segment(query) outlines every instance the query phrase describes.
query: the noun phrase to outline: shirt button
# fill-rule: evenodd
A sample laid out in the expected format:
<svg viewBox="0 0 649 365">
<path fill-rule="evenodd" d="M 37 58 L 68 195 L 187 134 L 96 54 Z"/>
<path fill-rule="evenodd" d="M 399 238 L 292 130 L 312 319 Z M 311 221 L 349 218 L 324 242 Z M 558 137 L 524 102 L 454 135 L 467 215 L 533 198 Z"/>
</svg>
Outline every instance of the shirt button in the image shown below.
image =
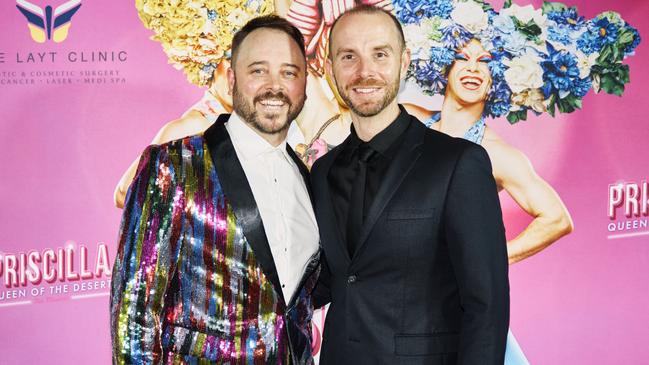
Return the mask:
<svg viewBox="0 0 649 365">
<path fill-rule="evenodd" d="M 356 275 L 352 275 L 348 277 L 347 282 L 350 284 L 352 284 L 356 282 L 357 278 L 357 276 Z"/>
</svg>

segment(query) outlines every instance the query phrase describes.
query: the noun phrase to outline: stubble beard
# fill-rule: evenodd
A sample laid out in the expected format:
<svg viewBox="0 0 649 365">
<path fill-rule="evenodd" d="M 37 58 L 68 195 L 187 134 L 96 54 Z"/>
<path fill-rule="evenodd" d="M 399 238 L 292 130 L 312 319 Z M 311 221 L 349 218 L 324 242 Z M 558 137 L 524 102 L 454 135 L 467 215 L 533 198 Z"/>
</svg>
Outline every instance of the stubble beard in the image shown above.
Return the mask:
<svg viewBox="0 0 649 365">
<path fill-rule="evenodd" d="M 346 87 L 336 86 L 341 97 L 348 107 L 356 114 L 362 117 L 372 117 L 378 114 L 386 108 L 396 97 L 398 93 L 400 84 L 400 75 L 396 79 L 389 83 L 372 78 L 358 78 L 356 79 Z M 357 87 L 373 87 L 371 86 L 382 87 L 386 87 L 385 95 L 378 102 L 370 104 L 366 107 L 365 105 L 356 105 L 352 100 L 347 91 L 354 92 L 350 89 Z"/>
<path fill-rule="evenodd" d="M 235 80 L 233 91 L 233 110 L 247 123 L 259 131 L 266 134 L 276 134 L 284 132 L 289 128 L 290 124 L 297 116 L 303 108 L 305 100 L 304 96 L 294 104 L 290 100 L 287 95 L 280 91 L 276 93 L 269 91 L 255 96 L 251 105 L 239 91 Z M 264 125 L 260 120 L 259 115 L 255 108 L 255 104 L 259 101 L 272 98 L 280 100 L 286 103 L 288 107 L 286 118 L 283 123 L 271 123 Z M 263 118 L 275 121 L 282 117 L 282 113 L 264 113 Z"/>
</svg>

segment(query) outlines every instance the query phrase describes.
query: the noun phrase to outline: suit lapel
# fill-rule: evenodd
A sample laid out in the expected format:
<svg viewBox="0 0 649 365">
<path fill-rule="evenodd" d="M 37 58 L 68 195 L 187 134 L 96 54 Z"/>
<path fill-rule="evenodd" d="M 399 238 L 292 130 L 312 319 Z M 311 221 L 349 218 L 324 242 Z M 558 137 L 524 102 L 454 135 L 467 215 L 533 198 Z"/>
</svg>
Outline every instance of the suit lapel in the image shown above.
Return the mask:
<svg viewBox="0 0 649 365">
<path fill-rule="evenodd" d="M 366 241 L 377 220 L 396 191 L 421 154 L 421 146 L 425 132 L 424 126 L 419 121 L 412 119 L 410 127 L 405 131 L 406 135 L 403 140 L 401 148 L 390 165 L 373 201 L 370 207 L 359 238 L 360 243 L 353 257 L 360 255 L 366 244 Z"/>
<path fill-rule="evenodd" d="M 299 296 L 303 287 L 308 279 L 312 276 L 315 271 L 319 269 L 321 252 L 319 248 L 309 260 L 306 267 L 299 284 L 294 292 L 287 305 L 289 309 L 296 305 L 296 300 Z M 302 161 L 287 142 L 286 148 L 289 155 L 297 165 L 306 187 L 310 199 L 311 205 L 313 208 L 315 205 L 309 177 L 309 171 Z"/>
<path fill-rule="evenodd" d="M 204 137 L 208 146 L 218 177 L 227 200 L 231 205 L 238 223 L 241 227 L 248 243 L 254 252 L 258 263 L 265 275 L 273 285 L 278 296 L 286 303 L 284 298 L 276 268 L 257 205 L 244 171 L 236 154 L 234 147 L 225 127 L 225 123 L 229 118 L 230 114 L 221 114 L 218 118 L 204 133 Z"/>
<path fill-rule="evenodd" d="M 322 175 L 321 179 L 325 180 L 320 183 L 323 191 L 321 203 L 321 208 L 316 205 L 316 209 L 323 215 L 323 222 L 318 222 L 321 226 L 320 231 L 332 235 L 331 240 L 336 241 L 337 245 L 341 249 L 348 265 L 351 260 L 346 246 L 340 226 L 338 225 L 336 215 L 334 210 L 330 187 L 329 186 L 328 177 L 332 166 L 340 153 L 348 142 L 349 137 L 336 148 L 327 153 L 322 159 L 321 165 Z"/>
</svg>

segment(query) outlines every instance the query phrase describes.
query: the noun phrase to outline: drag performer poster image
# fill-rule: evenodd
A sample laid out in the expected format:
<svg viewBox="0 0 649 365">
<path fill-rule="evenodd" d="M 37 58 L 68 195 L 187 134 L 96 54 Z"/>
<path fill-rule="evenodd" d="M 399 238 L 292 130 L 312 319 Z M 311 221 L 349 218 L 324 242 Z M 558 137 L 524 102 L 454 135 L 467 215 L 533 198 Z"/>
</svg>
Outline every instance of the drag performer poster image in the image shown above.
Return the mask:
<svg viewBox="0 0 649 365">
<path fill-rule="evenodd" d="M 116 241 L 123 203 L 144 148 L 204 132 L 220 114 L 232 112 L 232 99 L 227 86 L 231 36 L 247 21 L 256 15 L 278 13 L 294 24 L 304 34 L 308 63 L 307 102 L 290 129 L 289 141 L 308 167 L 348 136 L 351 122 L 349 111 L 325 70 L 330 26 L 345 10 L 367 3 L 390 11 L 400 20 L 413 58 L 398 100 L 427 127 L 480 144 L 489 152 L 498 184 L 509 246 L 511 315 L 507 352 L 507 364 L 543 363 L 599 364 L 642 363 L 649 355 L 645 345 L 649 315 L 640 309 L 649 305 L 646 287 L 649 227 L 649 178 L 646 167 L 649 104 L 645 102 L 649 75 L 642 69 L 648 61 L 642 38 L 649 31 L 648 2 L 567 0 L 546 3 L 540 0 L 231 0 L 137 0 L 107 4 L 82 0 L 15 0 L 0 5 L 6 35 L 0 43 L 1 143 L 0 241 L 0 364 L 45 363 L 110 363 L 111 347 L 108 307 L 111 271 L 119 245 Z M 318 358 L 326 310 L 313 315 L 313 353 Z"/>
<path fill-rule="evenodd" d="M 513 123 L 525 123 L 529 115 L 570 113 L 582 108 L 582 100 L 590 90 L 621 95 L 629 78 L 629 68 L 622 61 L 633 54 L 640 41 L 640 34 L 616 12 L 604 12 L 591 19 L 581 16 L 576 8 L 560 3 L 544 3 L 539 9 L 531 5 L 521 6 L 508 0 L 499 11 L 488 2 L 440 0 L 429 2 L 413 0 L 362 1 L 392 11 L 403 25 L 407 43 L 413 57 L 407 76 L 408 82 L 417 85 L 422 95 L 443 95 L 442 105 L 429 105 L 424 97 L 403 101 L 410 113 L 418 117 L 427 127 L 480 144 L 486 149 L 492 161 L 494 175 L 500 190 L 504 190 L 532 220 L 520 233 L 508 241 L 509 263 L 513 264 L 538 253 L 574 229 L 571 215 L 559 195 L 536 171 L 524 151 L 511 145 L 487 125 L 488 120 L 501 118 Z M 329 30 L 336 17 L 358 3 L 347 1 L 245 1 L 216 7 L 208 1 L 174 5 L 142 0 L 136 3 L 140 17 L 147 28 L 154 30 L 153 39 L 161 42 L 172 64 L 185 72 L 189 81 L 199 86 L 208 86 L 205 96 L 182 117 L 166 124 L 154 138 L 153 144 L 202 132 L 218 114 L 231 111 L 231 98 L 226 91 L 225 72 L 228 66 L 228 43 L 233 32 L 251 17 L 275 11 L 286 17 L 298 27 L 305 37 L 309 69 L 306 106 L 294 124 L 289 139 L 308 166 L 348 135 L 351 121 L 345 103 L 336 92 L 324 70 Z M 528 361 L 510 332 L 507 345 L 506 364 L 524 364 Z M 137 159 L 119 182 L 115 195 L 116 204 L 120 206 L 136 165 Z M 178 18 L 197 15 L 201 20 L 179 30 L 175 25 Z M 315 328 L 320 329 L 323 323 L 316 323 Z"/>
</svg>

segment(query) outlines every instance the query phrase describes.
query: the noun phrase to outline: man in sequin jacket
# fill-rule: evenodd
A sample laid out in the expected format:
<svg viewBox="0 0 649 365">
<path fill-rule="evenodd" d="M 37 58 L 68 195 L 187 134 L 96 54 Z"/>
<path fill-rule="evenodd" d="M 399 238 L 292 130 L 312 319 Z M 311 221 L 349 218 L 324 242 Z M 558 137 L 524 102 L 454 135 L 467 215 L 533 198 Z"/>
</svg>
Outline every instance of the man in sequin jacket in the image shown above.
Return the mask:
<svg viewBox="0 0 649 365">
<path fill-rule="evenodd" d="M 311 294 L 319 272 L 318 232 L 311 203 L 306 170 L 286 142 L 288 126 L 302 108 L 305 98 L 306 68 L 303 37 L 298 30 L 279 16 L 266 16 L 251 20 L 234 36 L 232 48 L 232 67 L 227 73 L 234 104 L 233 115 L 222 114 L 203 134 L 148 147 L 142 155 L 136 176 L 127 194 L 113 273 L 110 303 L 113 364 L 201 363 L 311 364 Z"/>
</svg>

